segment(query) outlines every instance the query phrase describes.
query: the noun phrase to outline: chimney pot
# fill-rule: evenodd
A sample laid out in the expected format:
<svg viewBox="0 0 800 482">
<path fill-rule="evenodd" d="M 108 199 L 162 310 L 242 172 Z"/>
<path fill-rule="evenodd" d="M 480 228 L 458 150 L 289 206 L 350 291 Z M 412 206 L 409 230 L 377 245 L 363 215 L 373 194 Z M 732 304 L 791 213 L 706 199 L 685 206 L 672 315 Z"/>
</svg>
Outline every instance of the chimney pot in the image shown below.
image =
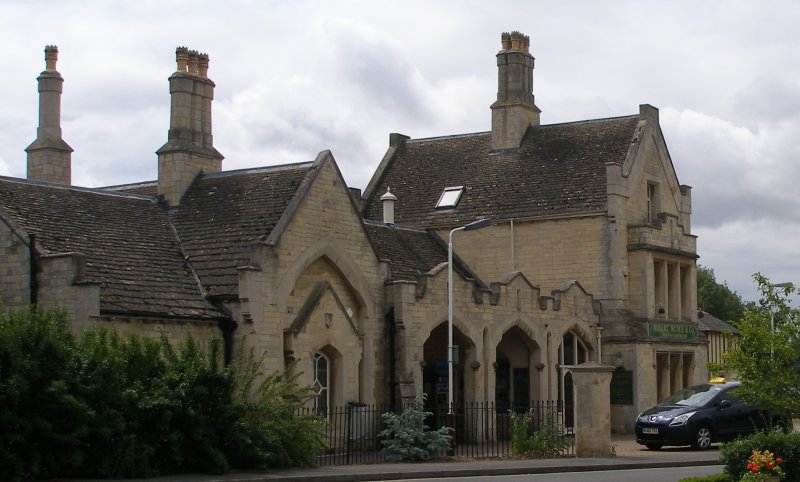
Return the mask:
<svg viewBox="0 0 800 482">
<path fill-rule="evenodd" d="M 47 45 L 45 48 L 45 60 L 46 64 L 45 71 L 56 71 L 56 65 L 58 58 L 58 50 L 57 46 L 53 45 Z"/>
<path fill-rule="evenodd" d="M 512 49 L 511 48 L 512 43 L 511 40 L 511 34 L 504 32 L 501 36 L 501 46 L 503 51 Z"/>
<path fill-rule="evenodd" d="M 199 77 L 203 78 L 207 78 L 209 63 L 209 56 L 205 53 L 201 53 L 198 57 L 198 73 Z"/>
<path fill-rule="evenodd" d="M 188 73 L 191 75 L 198 75 L 198 52 L 195 50 L 190 50 L 188 53 Z"/>
<path fill-rule="evenodd" d="M 187 72 L 188 68 L 188 49 L 185 47 L 176 47 L 176 54 L 177 72 Z"/>
</svg>

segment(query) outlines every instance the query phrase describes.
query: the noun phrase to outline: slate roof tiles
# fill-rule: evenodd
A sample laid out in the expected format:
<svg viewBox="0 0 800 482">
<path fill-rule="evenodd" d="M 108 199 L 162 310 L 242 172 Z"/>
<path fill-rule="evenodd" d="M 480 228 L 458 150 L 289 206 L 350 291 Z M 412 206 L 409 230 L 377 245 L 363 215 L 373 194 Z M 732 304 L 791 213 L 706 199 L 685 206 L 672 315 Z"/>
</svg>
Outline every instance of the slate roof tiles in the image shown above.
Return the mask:
<svg viewBox="0 0 800 482">
<path fill-rule="evenodd" d="M 432 227 L 463 224 L 484 217 L 498 219 L 521 218 L 599 212 L 606 210 L 606 194 L 605 163 L 624 163 L 640 116 L 623 117 L 530 127 L 519 149 L 491 152 L 491 132 L 406 141 L 382 171 L 375 189 L 367 193 L 365 215 L 367 219 L 379 220 L 382 216 L 380 197 L 389 188 L 398 199 L 395 206 L 395 221 L 406 225 Z M 455 208 L 435 209 L 436 203 L 445 187 L 464 186 L 462 197 Z"/>
<path fill-rule="evenodd" d="M 187 191 L 178 208 L 168 211 L 157 205 L 154 197 L 130 194 L 129 186 L 118 186 L 109 190 L 78 188 L 0 177 L 0 208 L 28 233 L 37 235 L 37 245 L 48 254 L 76 252 L 85 255 L 86 267 L 83 282 L 100 284 L 101 312 L 145 316 L 202 319 L 218 319 L 226 316 L 207 300 L 238 296 L 238 267 L 249 264 L 251 246 L 271 233 L 303 181 L 313 170 L 312 162 L 294 165 L 226 172 L 199 176 Z M 134 191 L 153 192 L 149 183 L 142 183 Z"/>
<path fill-rule="evenodd" d="M 427 273 L 441 264 L 447 262 L 447 245 L 435 235 L 424 230 L 381 223 L 366 221 L 364 226 L 378 256 L 381 260 L 389 262 L 391 269 L 391 281 L 417 281 L 419 276 Z M 454 270 L 465 278 L 474 279 L 480 286 L 484 286 L 479 278 L 466 267 L 464 263 L 454 255 Z"/>
<path fill-rule="evenodd" d="M 100 284 L 100 313 L 211 320 L 221 318 L 222 314 L 203 298 L 191 270 L 187 268 L 166 214 L 152 199 L 140 196 L 125 195 L 94 189 L 84 189 L 4 178 L 0 180 L 0 207 L 20 227 L 30 234 L 36 235 L 36 247 L 44 254 L 82 253 L 86 262 L 83 282 Z"/>
<path fill-rule="evenodd" d="M 171 215 L 180 237 L 182 245 L 189 256 L 190 261 L 212 297 L 232 297 L 238 294 L 238 267 L 250 264 L 251 245 L 259 240 L 265 240 L 273 230 L 303 181 L 314 169 L 313 163 L 298 164 L 209 174 L 199 177 L 185 193 L 179 206 Z"/>
</svg>

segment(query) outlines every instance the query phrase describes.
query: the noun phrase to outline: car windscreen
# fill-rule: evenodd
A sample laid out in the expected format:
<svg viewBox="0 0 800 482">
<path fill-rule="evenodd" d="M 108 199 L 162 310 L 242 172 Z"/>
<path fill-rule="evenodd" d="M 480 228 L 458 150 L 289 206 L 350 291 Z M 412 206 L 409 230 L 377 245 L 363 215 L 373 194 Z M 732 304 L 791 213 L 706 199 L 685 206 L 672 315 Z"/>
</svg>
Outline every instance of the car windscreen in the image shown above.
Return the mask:
<svg viewBox="0 0 800 482">
<path fill-rule="evenodd" d="M 705 404 L 718 394 L 721 390 L 720 386 L 709 384 L 686 388 L 677 392 L 659 403 L 659 405 L 671 405 L 694 406 L 700 406 Z"/>
</svg>

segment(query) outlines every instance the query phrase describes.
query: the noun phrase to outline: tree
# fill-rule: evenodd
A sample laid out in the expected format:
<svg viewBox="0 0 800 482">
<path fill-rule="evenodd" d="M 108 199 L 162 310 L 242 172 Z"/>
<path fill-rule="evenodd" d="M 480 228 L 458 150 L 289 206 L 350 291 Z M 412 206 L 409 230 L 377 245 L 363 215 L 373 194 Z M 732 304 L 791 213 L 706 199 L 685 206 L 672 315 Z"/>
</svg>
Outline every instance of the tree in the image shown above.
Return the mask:
<svg viewBox="0 0 800 482">
<path fill-rule="evenodd" d="M 790 305 L 790 296 L 796 292 L 794 285 L 776 286 L 760 273 L 755 273 L 753 277 L 757 284 L 761 299 L 758 305 L 753 304 L 746 307 L 743 316 L 737 324 L 740 334 L 736 346 L 724 354 L 721 364 L 709 364 L 712 370 L 731 371 L 737 373 L 742 383 L 739 392 L 743 399 L 749 402 L 757 403 L 766 409 L 776 411 L 790 410 L 794 413 L 800 413 L 800 309 L 794 308 Z"/>
<path fill-rule="evenodd" d="M 725 321 L 735 323 L 743 314 L 744 310 L 744 306 L 740 295 L 728 287 L 726 283 L 719 284 L 716 279 L 714 269 L 698 265 L 697 274 L 697 298 L 698 306 L 705 311 L 716 317 Z"/>
</svg>

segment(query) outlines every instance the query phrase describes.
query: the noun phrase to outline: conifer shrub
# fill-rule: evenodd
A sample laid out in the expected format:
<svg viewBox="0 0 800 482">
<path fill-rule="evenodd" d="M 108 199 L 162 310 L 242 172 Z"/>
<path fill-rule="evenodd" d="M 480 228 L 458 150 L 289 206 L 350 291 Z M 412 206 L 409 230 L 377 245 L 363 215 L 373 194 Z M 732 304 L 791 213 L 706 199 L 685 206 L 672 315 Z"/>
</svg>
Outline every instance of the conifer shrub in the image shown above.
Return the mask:
<svg viewBox="0 0 800 482">
<path fill-rule="evenodd" d="M 432 458 L 440 454 L 447 449 L 450 443 L 451 437 L 448 427 L 442 427 L 437 430 L 430 430 L 429 426 L 425 424 L 425 418 L 432 416 L 431 412 L 424 411 L 424 395 L 417 399 L 399 415 L 392 412 L 382 413 L 382 419 L 386 428 L 378 434 L 388 460 L 395 461 L 418 461 Z"/>
</svg>

